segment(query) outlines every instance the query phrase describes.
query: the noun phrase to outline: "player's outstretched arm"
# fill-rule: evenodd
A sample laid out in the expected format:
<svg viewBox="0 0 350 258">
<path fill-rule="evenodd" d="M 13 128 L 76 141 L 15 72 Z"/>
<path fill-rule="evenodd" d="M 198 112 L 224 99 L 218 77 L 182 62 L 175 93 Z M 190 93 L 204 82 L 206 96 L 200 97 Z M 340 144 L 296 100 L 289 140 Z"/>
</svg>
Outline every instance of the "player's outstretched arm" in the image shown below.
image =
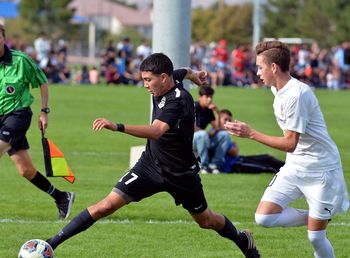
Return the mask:
<svg viewBox="0 0 350 258">
<path fill-rule="evenodd" d="M 293 152 L 297 146 L 300 134 L 294 131 L 286 130 L 282 137 L 274 136 L 270 136 L 259 132 L 255 130 L 245 123 L 237 120 L 232 121 L 234 122 L 229 122 L 225 123 L 224 128 L 231 134 L 243 138 L 248 138 L 256 141 L 273 148 L 286 152 Z"/>
<path fill-rule="evenodd" d="M 130 135 L 137 137 L 157 140 L 170 128 L 168 124 L 157 119 L 153 121 L 152 125 L 128 125 L 119 123 L 119 124 L 114 123 L 104 118 L 98 118 L 94 120 L 92 127 L 93 130 L 98 131 L 102 130 L 104 128 L 112 131 L 116 131 L 123 132 Z"/>
</svg>

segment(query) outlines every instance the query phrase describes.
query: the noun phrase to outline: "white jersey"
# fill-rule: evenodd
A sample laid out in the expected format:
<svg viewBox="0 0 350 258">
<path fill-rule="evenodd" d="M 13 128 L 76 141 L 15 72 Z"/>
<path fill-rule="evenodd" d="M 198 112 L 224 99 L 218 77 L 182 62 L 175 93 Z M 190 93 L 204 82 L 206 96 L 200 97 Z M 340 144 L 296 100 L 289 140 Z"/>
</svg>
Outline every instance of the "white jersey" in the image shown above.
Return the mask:
<svg viewBox="0 0 350 258">
<path fill-rule="evenodd" d="M 299 172 L 321 172 L 325 170 L 331 170 L 341 166 L 340 157 L 337 147 L 328 134 L 326 125 L 317 99 L 310 87 L 304 83 L 292 77 L 285 86 L 278 91 L 273 86 L 271 89 L 275 97 L 273 105 L 276 118 L 279 125 L 283 131 L 288 130 L 300 133 L 300 137 L 295 150 L 291 153 L 287 153 L 286 160 L 286 166 L 293 168 Z"/>
</svg>

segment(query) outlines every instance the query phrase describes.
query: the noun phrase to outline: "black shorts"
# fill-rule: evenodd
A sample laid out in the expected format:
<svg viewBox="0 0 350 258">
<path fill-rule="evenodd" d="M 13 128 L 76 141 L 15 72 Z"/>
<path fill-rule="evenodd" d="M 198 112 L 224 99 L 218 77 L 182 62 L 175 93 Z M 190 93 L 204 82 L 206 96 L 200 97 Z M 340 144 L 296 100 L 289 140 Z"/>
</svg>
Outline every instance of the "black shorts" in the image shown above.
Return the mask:
<svg viewBox="0 0 350 258">
<path fill-rule="evenodd" d="M 191 213 L 196 214 L 201 213 L 207 209 L 207 204 L 203 190 L 200 177 L 197 173 L 188 173 L 184 176 L 173 176 L 168 173 L 165 174 L 160 167 L 153 162 L 147 160 L 143 154 L 140 159 L 133 168 L 122 177 L 116 185 L 113 191 L 123 196 L 124 199 L 128 202 L 136 202 L 160 192 L 168 192 L 174 198 L 176 205 L 182 204 L 183 207 Z"/>
<path fill-rule="evenodd" d="M 8 152 L 9 156 L 13 154 L 19 150 L 24 149 L 29 149 L 29 145 L 26 137 L 26 133 L 29 128 L 31 123 L 32 113 L 31 109 L 29 108 L 24 108 L 10 113 L 0 117 L 0 140 L 1 140 L 10 144 L 12 148 Z"/>
</svg>

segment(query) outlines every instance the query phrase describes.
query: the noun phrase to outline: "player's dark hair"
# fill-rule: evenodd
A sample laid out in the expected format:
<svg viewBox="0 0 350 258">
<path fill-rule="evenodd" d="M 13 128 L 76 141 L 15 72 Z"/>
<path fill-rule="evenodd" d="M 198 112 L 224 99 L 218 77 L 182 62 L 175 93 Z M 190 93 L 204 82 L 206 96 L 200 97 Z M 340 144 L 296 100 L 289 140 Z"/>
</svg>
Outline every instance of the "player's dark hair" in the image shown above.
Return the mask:
<svg viewBox="0 0 350 258">
<path fill-rule="evenodd" d="M 0 24 L 0 31 L 4 38 L 6 37 L 6 34 L 4 25 Z"/>
<path fill-rule="evenodd" d="M 232 117 L 232 114 L 230 110 L 226 109 L 222 109 L 221 111 L 220 109 L 220 114 L 226 114 L 231 117 Z"/>
<path fill-rule="evenodd" d="M 261 55 L 265 57 L 265 61 L 269 64 L 275 63 L 276 64 L 280 67 L 282 72 L 286 72 L 289 71 L 290 63 L 290 51 L 287 45 L 279 41 L 268 41 L 264 42 L 259 42 L 255 49 L 257 55 Z"/>
<path fill-rule="evenodd" d="M 149 72 L 160 75 L 160 74 L 165 73 L 170 76 L 172 76 L 174 67 L 172 61 L 165 54 L 161 53 L 154 53 L 149 56 L 141 63 L 140 67 L 140 71 L 142 72 L 144 71 Z"/>
<path fill-rule="evenodd" d="M 204 95 L 209 96 L 213 96 L 215 91 L 214 90 L 214 89 L 209 86 L 203 86 L 199 88 L 199 96 L 203 96 Z"/>
</svg>

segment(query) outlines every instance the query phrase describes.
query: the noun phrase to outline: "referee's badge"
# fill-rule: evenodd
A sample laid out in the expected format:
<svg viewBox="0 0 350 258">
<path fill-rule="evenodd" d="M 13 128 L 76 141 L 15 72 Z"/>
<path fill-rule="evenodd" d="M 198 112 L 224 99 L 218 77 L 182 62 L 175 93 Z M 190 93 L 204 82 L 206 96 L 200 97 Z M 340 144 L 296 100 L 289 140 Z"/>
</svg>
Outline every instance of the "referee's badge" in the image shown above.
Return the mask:
<svg viewBox="0 0 350 258">
<path fill-rule="evenodd" d="M 6 91 L 8 95 L 10 95 L 14 94 L 16 90 L 15 91 L 15 87 L 11 85 L 7 85 L 6 87 Z"/>
<path fill-rule="evenodd" d="M 166 97 L 164 96 L 161 100 L 159 104 L 158 105 L 158 106 L 160 109 L 164 107 L 166 101 Z"/>
</svg>

